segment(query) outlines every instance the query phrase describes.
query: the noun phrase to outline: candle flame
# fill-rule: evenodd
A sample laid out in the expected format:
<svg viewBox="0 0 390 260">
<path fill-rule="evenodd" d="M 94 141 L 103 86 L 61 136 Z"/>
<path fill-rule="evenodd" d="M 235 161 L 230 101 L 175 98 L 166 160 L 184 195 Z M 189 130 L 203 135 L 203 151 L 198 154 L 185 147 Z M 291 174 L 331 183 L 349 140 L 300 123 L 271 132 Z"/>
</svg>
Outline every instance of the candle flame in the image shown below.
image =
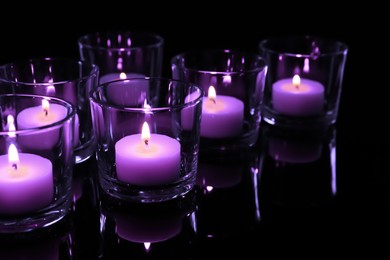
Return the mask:
<svg viewBox="0 0 390 260">
<path fill-rule="evenodd" d="M 15 145 L 13 144 L 11 144 L 8 149 L 8 160 L 12 168 L 17 169 L 17 164 L 19 161 L 19 157 L 17 149 Z"/>
<path fill-rule="evenodd" d="M 150 137 L 151 139 L 149 124 L 148 126 L 147 122 L 144 122 L 142 128 L 142 132 L 141 137 L 143 142 L 144 140 L 145 145 L 148 145 L 149 143 Z"/>
<path fill-rule="evenodd" d="M 127 77 L 127 75 L 123 72 L 121 72 L 119 76 L 120 79 L 126 79 Z"/>
<path fill-rule="evenodd" d="M 300 85 L 301 81 L 300 76 L 298 75 L 294 75 L 293 80 L 292 78 L 293 84 L 294 86 L 298 87 Z"/>
<path fill-rule="evenodd" d="M 214 87 L 212 86 L 210 86 L 208 90 L 208 99 L 214 102 L 215 104 L 216 102 L 216 91 Z"/>
<path fill-rule="evenodd" d="M 43 99 L 42 102 L 42 107 L 46 116 L 48 115 L 50 105 L 48 101 L 49 100 Z"/>
</svg>

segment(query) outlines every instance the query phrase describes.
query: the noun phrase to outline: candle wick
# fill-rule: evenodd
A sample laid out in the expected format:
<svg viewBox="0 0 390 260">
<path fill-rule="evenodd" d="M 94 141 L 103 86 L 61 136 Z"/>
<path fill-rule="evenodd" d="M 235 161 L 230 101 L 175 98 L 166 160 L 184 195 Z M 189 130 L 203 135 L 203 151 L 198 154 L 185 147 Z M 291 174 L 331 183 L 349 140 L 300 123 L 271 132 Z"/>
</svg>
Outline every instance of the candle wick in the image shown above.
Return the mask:
<svg viewBox="0 0 390 260">
<path fill-rule="evenodd" d="M 48 116 L 48 110 L 46 109 L 44 109 L 45 116 Z"/>
<path fill-rule="evenodd" d="M 14 170 L 17 170 L 17 165 L 18 164 L 14 163 L 13 162 L 12 167 Z"/>
<path fill-rule="evenodd" d="M 214 103 L 212 104 L 216 104 L 216 100 L 212 98 L 209 99 Z"/>
<path fill-rule="evenodd" d="M 296 84 L 295 86 L 296 90 L 299 90 L 299 84 Z"/>
<path fill-rule="evenodd" d="M 147 139 L 145 140 L 144 141 L 146 146 L 148 146 L 149 142 Z"/>
</svg>

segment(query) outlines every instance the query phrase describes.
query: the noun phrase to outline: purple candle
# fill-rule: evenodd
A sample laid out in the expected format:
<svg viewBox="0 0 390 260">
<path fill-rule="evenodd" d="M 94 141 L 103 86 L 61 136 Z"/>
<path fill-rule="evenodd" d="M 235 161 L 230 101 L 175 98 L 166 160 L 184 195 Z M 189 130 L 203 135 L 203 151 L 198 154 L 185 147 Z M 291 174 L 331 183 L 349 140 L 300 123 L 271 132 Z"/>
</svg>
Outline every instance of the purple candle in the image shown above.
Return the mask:
<svg viewBox="0 0 390 260">
<path fill-rule="evenodd" d="M 310 116 L 320 114 L 323 112 L 324 100 L 324 86 L 320 83 L 316 81 L 300 78 L 297 74 L 291 79 L 283 79 L 274 83 L 272 89 L 272 100 L 274 109 L 282 114 L 294 116 Z"/>
<path fill-rule="evenodd" d="M 150 134 L 149 125 L 145 122 L 142 130 L 142 134 L 136 134 L 127 136 L 119 140 L 115 145 L 116 170 L 118 179 L 124 182 L 137 185 L 156 185 L 169 183 L 177 179 L 180 173 L 181 152 L 181 148 L 180 144 L 177 140 L 165 135 L 157 134 Z"/>
<path fill-rule="evenodd" d="M 23 129 L 28 129 L 40 127 L 52 124 L 61 120 L 66 117 L 67 112 L 66 108 L 60 105 L 55 104 L 51 104 L 46 100 L 42 100 L 42 106 L 37 106 L 28 108 L 21 111 L 17 116 L 17 128 L 22 130 Z M 51 149 L 59 142 L 60 134 L 58 127 L 53 129 L 42 131 L 38 131 L 34 136 L 34 138 L 32 138 L 33 135 L 29 135 L 28 138 L 19 138 L 19 143 L 25 147 L 36 149 Z M 76 133 L 78 134 L 78 129 Z"/>
<path fill-rule="evenodd" d="M 149 88 L 148 82 L 144 80 L 138 81 L 125 80 L 119 82 L 111 83 L 109 86 L 107 95 L 110 101 L 118 105 L 135 106 L 142 104 L 146 100 L 148 96 Z M 145 75 L 136 73 L 126 73 L 123 72 L 119 73 L 114 73 L 103 75 L 100 79 L 100 84 L 103 84 L 112 81 L 123 79 L 145 78 Z"/>
<path fill-rule="evenodd" d="M 214 87 L 210 86 L 208 93 L 208 97 L 203 99 L 201 129 L 200 136 L 208 138 L 223 138 L 234 137 L 240 135 L 242 130 L 244 118 L 244 105 L 242 101 L 234 97 L 229 96 L 217 95 Z"/>
<path fill-rule="evenodd" d="M 53 184 L 52 163 L 47 159 L 37 155 L 25 153 L 18 153 L 15 145 L 11 144 L 8 151 L 8 155 L 4 155 L 0 156 L 0 213 L 5 214 L 21 214 L 34 211 L 44 207 L 52 202 L 54 189 Z"/>
</svg>

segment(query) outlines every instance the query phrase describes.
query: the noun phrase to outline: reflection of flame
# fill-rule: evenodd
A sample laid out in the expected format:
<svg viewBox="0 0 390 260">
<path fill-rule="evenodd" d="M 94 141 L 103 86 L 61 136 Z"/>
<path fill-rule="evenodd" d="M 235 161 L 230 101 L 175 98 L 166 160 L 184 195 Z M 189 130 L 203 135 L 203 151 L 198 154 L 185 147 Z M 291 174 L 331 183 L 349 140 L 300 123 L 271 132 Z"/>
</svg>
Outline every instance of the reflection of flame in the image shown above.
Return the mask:
<svg viewBox="0 0 390 260">
<path fill-rule="evenodd" d="M 150 251 L 151 243 L 149 242 L 144 242 L 144 246 L 146 251 L 149 252 Z"/>
<path fill-rule="evenodd" d="M 123 60 L 120 56 L 117 61 L 117 68 L 118 70 L 122 70 L 123 66 Z"/>
<path fill-rule="evenodd" d="M 206 189 L 209 193 L 210 192 L 213 190 L 213 186 L 207 186 Z"/>
<path fill-rule="evenodd" d="M 226 84 L 230 84 L 231 82 L 231 76 L 229 75 L 224 75 L 222 81 L 223 79 L 223 83 Z"/>
<path fill-rule="evenodd" d="M 310 69 L 309 64 L 309 60 L 310 59 L 306 58 L 304 60 L 304 65 L 303 70 L 305 73 L 309 73 Z"/>
</svg>

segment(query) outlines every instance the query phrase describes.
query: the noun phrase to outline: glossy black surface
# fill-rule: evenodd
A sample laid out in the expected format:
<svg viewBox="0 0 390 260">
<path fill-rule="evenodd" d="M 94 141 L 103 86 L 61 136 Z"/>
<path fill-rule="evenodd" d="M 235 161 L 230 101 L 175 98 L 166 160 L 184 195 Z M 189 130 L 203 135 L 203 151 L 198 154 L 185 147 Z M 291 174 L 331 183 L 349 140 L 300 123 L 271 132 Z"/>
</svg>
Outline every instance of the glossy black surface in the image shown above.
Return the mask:
<svg viewBox="0 0 390 260">
<path fill-rule="evenodd" d="M 325 255 L 336 256 L 373 256 L 380 253 L 386 255 L 389 242 L 390 169 L 389 162 L 390 128 L 388 124 L 389 113 L 387 67 L 380 64 L 387 61 L 384 34 L 378 34 L 386 23 L 382 20 L 385 16 L 378 14 L 372 19 L 351 11 L 329 6 L 321 6 L 323 12 L 317 12 L 319 7 L 298 8 L 294 6 L 258 9 L 249 5 L 212 9 L 199 4 L 195 8 L 197 20 L 180 12 L 154 14 L 146 11 L 143 18 L 160 21 L 147 24 L 116 8 L 112 8 L 117 14 L 115 19 L 102 19 L 103 13 L 84 12 L 75 7 L 60 17 L 66 19 L 77 12 L 79 25 L 73 27 L 51 19 L 57 30 L 48 29 L 48 15 L 36 14 L 25 17 L 30 26 L 18 26 L 8 20 L 3 21 L 0 62 L 5 63 L 18 59 L 43 56 L 78 57 L 77 38 L 87 33 L 102 30 L 122 29 L 151 31 L 159 33 L 166 39 L 164 57 L 164 76 L 170 77 L 169 58 L 185 50 L 211 47 L 234 48 L 256 52 L 258 42 L 268 36 L 291 34 L 312 34 L 339 39 L 346 42 L 350 48 L 347 61 L 338 122 L 335 128 L 319 135 L 320 148 L 320 157 L 306 164 L 295 164 L 279 162 L 271 156 L 268 148 L 269 136 L 275 133 L 262 126 L 261 141 L 252 155 L 246 160 L 222 160 L 219 171 L 229 173 L 229 182 L 218 183 L 218 169 L 206 166 L 202 172 L 213 175 L 208 181 L 214 184 L 212 191 L 205 182 L 200 182 L 198 188 L 183 200 L 160 205 L 155 209 L 142 209 L 138 211 L 147 214 L 158 212 L 167 219 L 167 224 L 152 219 L 157 229 L 170 224 L 174 226 L 168 234 L 169 239 L 151 244 L 148 253 L 143 243 L 134 243 L 118 236 L 115 232 L 116 219 L 111 211 L 123 211 L 131 215 L 134 210 L 108 202 L 98 196 L 92 180 L 97 171 L 93 160 L 75 168 L 75 184 L 83 191 L 81 197 L 76 201 L 73 214 L 63 223 L 40 234 L 31 234 L 26 238 L 1 240 L 0 259 L 17 259 L 26 254 L 32 259 L 45 259 L 25 246 L 33 243 L 42 252 L 60 259 L 164 259 L 169 257 L 175 259 L 208 259 L 210 255 L 220 257 L 234 256 L 234 252 L 243 257 L 252 254 L 258 258 L 268 255 L 300 256 L 305 255 L 315 259 Z M 177 220 L 181 225 L 180 233 L 175 231 Z M 290 12 L 297 9 L 302 11 L 297 15 Z M 274 20 L 284 18 L 279 26 Z M 179 22 L 184 25 L 184 29 L 177 27 Z M 332 156 L 332 149 L 337 151 Z"/>
</svg>

